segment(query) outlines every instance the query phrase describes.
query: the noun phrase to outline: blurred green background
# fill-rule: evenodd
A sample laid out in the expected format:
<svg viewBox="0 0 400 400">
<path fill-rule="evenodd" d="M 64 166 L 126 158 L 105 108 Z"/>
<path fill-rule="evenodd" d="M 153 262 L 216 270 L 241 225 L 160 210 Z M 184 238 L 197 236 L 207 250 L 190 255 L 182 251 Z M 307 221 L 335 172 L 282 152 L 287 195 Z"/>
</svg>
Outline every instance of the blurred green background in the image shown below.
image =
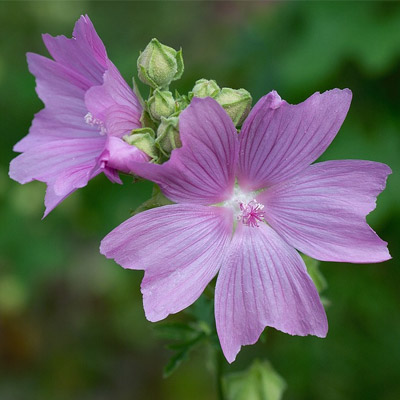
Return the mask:
<svg viewBox="0 0 400 400">
<path fill-rule="evenodd" d="M 198 78 L 216 79 L 220 86 L 245 88 L 251 92 L 255 101 L 274 88 L 290 103 L 300 102 L 316 91 L 348 87 L 353 91 L 353 102 L 344 126 L 322 159 L 360 158 L 385 162 L 394 169 L 386 190 L 379 198 L 377 210 L 368 217 L 370 224 L 388 244 L 394 260 L 378 265 L 358 265 L 323 263 L 321 268 L 330 285 L 324 293 L 331 303 L 327 310 L 330 327 L 327 339 L 293 337 L 271 330 L 266 341 L 243 349 L 232 366 L 224 365 L 226 371 L 242 370 L 255 357 L 268 359 L 289 385 L 283 399 L 304 400 L 374 399 L 395 400 L 400 399 L 400 293 L 399 289 L 400 183 L 400 3 L 374 2 L 87 2 L 0 2 L 0 131 L 0 400 L 35 400 L 216 399 L 215 388 L 201 348 L 168 379 L 162 379 L 162 369 L 171 354 L 155 333 L 154 324 L 145 320 L 140 297 L 141 272 L 125 270 L 99 255 L 99 241 L 149 195 L 151 188 L 147 183 L 132 184 L 129 177 L 122 186 L 112 184 L 102 175 L 65 201 L 42 221 L 45 184 L 35 182 L 22 186 L 8 179 L 8 164 L 13 157 L 12 146 L 27 133 L 33 116 L 43 107 L 34 90 L 35 83 L 27 68 L 25 57 L 27 51 L 47 54 L 40 33 L 71 35 L 74 24 L 81 14 L 88 13 L 107 48 L 109 56 L 129 83 L 134 74 L 137 55 L 153 36 L 175 48 L 183 47 L 186 71 L 182 79 L 172 86 L 182 93 L 187 92 Z"/>
</svg>

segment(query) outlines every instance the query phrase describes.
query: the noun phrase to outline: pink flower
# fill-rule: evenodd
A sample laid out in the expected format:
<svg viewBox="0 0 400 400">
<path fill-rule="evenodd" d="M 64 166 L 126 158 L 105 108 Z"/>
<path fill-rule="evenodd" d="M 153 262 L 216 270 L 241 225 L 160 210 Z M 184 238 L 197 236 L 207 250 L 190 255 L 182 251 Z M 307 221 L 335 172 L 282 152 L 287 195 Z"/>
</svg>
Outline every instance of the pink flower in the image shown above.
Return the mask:
<svg viewBox="0 0 400 400">
<path fill-rule="evenodd" d="M 227 113 L 211 98 L 195 99 L 180 116 L 180 130 L 183 147 L 174 151 L 170 160 L 162 165 L 137 165 L 136 172 L 160 185 L 164 194 L 176 204 L 149 210 L 130 218 L 105 237 L 101 244 L 101 252 L 125 268 L 146 270 L 141 288 L 146 316 L 150 321 L 158 321 L 189 306 L 198 298 L 206 286 L 219 271 L 215 293 L 215 314 L 217 331 L 224 354 L 229 362 L 233 362 L 242 345 L 255 344 L 266 325 L 293 335 L 314 335 L 325 338 L 328 329 L 326 315 L 315 287 L 296 248 L 315 259 L 358 263 L 379 262 L 390 258 L 386 245 L 367 224 L 365 216 L 374 209 L 376 196 L 383 190 L 390 167 L 380 163 L 356 160 L 328 161 L 311 165 L 331 143 L 344 120 L 351 102 L 351 91 L 335 89 L 322 94 L 316 93 L 299 105 L 289 105 L 274 91 L 262 98 L 251 111 L 239 136 Z"/>
<path fill-rule="evenodd" d="M 47 34 L 43 35 L 43 40 L 54 61 L 33 53 L 27 53 L 29 69 L 36 78 L 36 90 L 46 107 L 36 114 L 28 135 L 15 145 L 14 150 L 22 153 L 10 163 L 10 177 L 20 183 L 26 183 L 36 179 L 47 183 L 45 202 L 46 207 L 45 216 L 56 206 L 78 188 L 86 186 L 89 180 L 103 171 L 111 181 L 121 183 L 118 171 L 130 173 L 130 162 L 147 162 L 150 158 L 137 148 L 129 145 L 122 140 L 122 136 L 141 126 L 140 119 L 142 108 L 138 99 L 123 79 L 117 69 L 108 58 L 104 45 L 98 36 L 88 16 L 82 16 L 77 22 L 71 39 L 61 36 L 53 37 Z"/>
</svg>

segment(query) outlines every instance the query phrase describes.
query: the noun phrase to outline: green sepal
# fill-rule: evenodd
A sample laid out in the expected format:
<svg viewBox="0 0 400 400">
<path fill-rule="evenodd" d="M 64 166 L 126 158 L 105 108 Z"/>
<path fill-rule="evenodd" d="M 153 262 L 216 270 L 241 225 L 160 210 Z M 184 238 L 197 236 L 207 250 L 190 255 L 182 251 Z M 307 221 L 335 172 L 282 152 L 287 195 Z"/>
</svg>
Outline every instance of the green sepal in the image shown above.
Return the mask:
<svg viewBox="0 0 400 400">
<path fill-rule="evenodd" d="M 154 88 L 158 87 L 157 86 L 157 83 L 149 76 L 146 70 L 142 65 L 138 65 L 138 67 L 139 77 L 141 73 L 142 75 L 142 82 Z"/>
<path fill-rule="evenodd" d="M 154 122 L 149 113 L 146 109 L 144 109 L 141 116 L 140 121 L 142 125 L 142 128 L 149 128 L 153 130 L 154 133 L 157 129 L 157 124 Z"/>
<path fill-rule="evenodd" d="M 141 94 L 135 78 L 133 76 L 132 80 L 133 88 L 134 95 L 135 94 L 139 101 L 143 109 L 144 107 L 145 109 L 145 102 Z"/>
<path fill-rule="evenodd" d="M 179 93 L 176 89 L 175 91 L 175 100 L 177 105 L 177 109 L 173 116 L 176 116 L 180 114 L 180 112 L 184 110 L 190 103 L 188 96 L 179 94 Z"/>
<path fill-rule="evenodd" d="M 177 52 L 176 53 L 176 57 L 175 55 L 177 66 L 177 72 L 174 77 L 173 80 L 177 80 L 181 78 L 183 74 L 184 70 L 184 64 L 183 59 L 182 48 L 179 48 L 181 49 Z"/>
</svg>

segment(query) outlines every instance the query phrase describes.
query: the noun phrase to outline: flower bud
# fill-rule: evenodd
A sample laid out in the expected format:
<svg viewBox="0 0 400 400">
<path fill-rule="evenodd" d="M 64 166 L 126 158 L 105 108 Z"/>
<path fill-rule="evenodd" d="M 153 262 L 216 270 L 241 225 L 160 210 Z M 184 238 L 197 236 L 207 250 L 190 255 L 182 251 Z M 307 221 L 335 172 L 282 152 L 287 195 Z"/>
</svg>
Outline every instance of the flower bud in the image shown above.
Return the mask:
<svg viewBox="0 0 400 400">
<path fill-rule="evenodd" d="M 144 83 L 154 88 L 160 87 L 163 88 L 167 88 L 171 81 L 178 79 L 182 76 L 184 68 L 182 54 L 182 50 L 178 51 L 178 52 L 172 48 L 161 44 L 157 39 L 152 39 L 145 49 L 140 55 L 137 62 L 138 72 L 139 79 Z"/>
<path fill-rule="evenodd" d="M 123 140 L 129 144 L 135 146 L 144 152 L 153 159 L 158 159 L 157 152 L 155 145 L 155 135 L 154 131 L 150 128 L 139 128 L 141 129 L 136 129 L 131 132 L 131 134 L 123 136 Z"/>
<path fill-rule="evenodd" d="M 191 97 L 189 98 L 197 97 L 202 98 L 206 97 L 210 97 L 214 98 L 218 95 L 220 91 L 220 87 L 217 85 L 216 81 L 212 80 L 201 79 L 196 81 L 195 85 L 189 95 Z"/>
<path fill-rule="evenodd" d="M 179 117 L 171 117 L 167 118 L 161 117 L 161 123 L 158 128 L 157 132 L 157 136 L 156 143 L 164 155 L 168 156 L 175 149 L 181 147 L 181 143 L 179 133 Z"/>
<path fill-rule="evenodd" d="M 239 89 L 237 90 L 229 88 L 222 88 L 222 89 L 215 99 L 226 111 L 229 115 L 236 126 L 240 125 L 247 116 L 251 108 L 252 98 L 249 92 L 244 89 Z"/>
<path fill-rule="evenodd" d="M 163 91 L 156 89 L 152 97 L 148 101 L 148 106 L 150 113 L 154 120 L 159 120 L 163 117 L 168 117 L 175 112 L 175 101 L 171 92 L 167 91 Z"/>
</svg>

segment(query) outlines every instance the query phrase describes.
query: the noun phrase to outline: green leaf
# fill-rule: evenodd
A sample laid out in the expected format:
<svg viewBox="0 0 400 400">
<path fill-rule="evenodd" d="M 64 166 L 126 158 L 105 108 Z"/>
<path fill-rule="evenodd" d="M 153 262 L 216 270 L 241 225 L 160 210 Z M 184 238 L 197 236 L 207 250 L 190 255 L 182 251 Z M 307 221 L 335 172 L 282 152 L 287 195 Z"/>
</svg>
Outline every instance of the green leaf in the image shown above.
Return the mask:
<svg viewBox="0 0 400 400">
<path fill-rule="evenodd" d="M 319 293 L 323 291 L 328 287 L 327 282 L 325 278 L 319 269 L 319 266 L 320 262 L 308 256 L 302 254 L 303 261 L 305 262 L 307 269 L 308 273 L 313 281 Z"/>
<path fill-rule="evenodd" d="M 214 306 L 213 299 L 207 297 L 203 293 L 196 302 L 187 309 L 186 308 L 186 313 L 190 314 L 196 320 L 205 322 L 208 326 L 213 326 L 215 321 L 214 318 Z"/>
<path fill-rule="evenodd" d="M 168 347 L 177 351 L 169 360 L 167 364 L 164 368 L 163 373 L 164 378 L 170 376 L 182 363 L 182 362 L 188 360 L 189 354 L 193 349 L 199 345 L 204 337 L 204 333 L 198 333 L 197 337 L 187 342 L 183 343 L 178 343 L 174 345 L 169 345 Z"/>
<path fill-rule="evenodd" d="M 280 400 L 286 387 L 286 384 L 282 377 L 272 368 L 271 364 L 267 361 L 262 362 L 255 360 L 251 366 L 246 370 L 242 372 L 234 373 L 228 375 L 223 378 L 223 384 L 226 400 Z"/>
<path fill-rule="evenodd" d="M 154 326 L 157 336 L 164 339 L 180 341 L 189 341 L 193 339 L 198 336 L 198 332 L 195 327 L 191 326 L 191 325 L 180 322 L 172 322 L 170 323 L 165 323 L 157 324 Z"/>
<path fill-rule="evenodd" d="M 170 376 L 182 363 L 183 362 L 187 360 L 189 355 L 189 350 L 190 349 L 186 348 L 181 351 L 174 354 L 169 360 L 163 371 L 163 377 L 166 378 Z"/>
</svg>

